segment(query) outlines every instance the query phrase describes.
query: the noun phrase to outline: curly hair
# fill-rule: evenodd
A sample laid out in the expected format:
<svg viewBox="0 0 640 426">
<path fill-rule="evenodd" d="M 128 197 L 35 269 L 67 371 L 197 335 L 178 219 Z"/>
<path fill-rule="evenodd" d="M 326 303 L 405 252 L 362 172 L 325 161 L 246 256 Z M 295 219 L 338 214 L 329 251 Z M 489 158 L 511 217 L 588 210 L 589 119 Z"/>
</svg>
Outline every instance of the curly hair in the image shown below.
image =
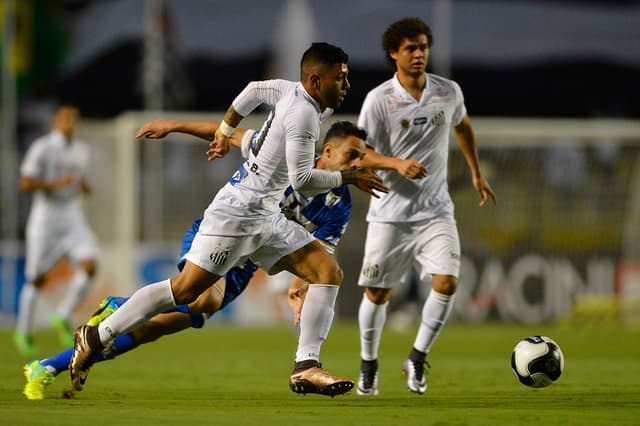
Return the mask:
<svg viewBox="0 0 640 426">
<path fill-rule="evenodd" d="M 391 24 L 385 31 L 382 37 L 382 45 L 387 62 L 394 70 L 396 66 L 395 60 L 391 58 L 390 53 L 398 50 L 401 44 L 404 39 L 412 39 L 422 34 L 426 35 L 428 48 L 431 48 L 433 41 L 433 37 L 431 29 L 428 24 L 416 17 L 408 17 L 397 21 Z"/>
</svg>

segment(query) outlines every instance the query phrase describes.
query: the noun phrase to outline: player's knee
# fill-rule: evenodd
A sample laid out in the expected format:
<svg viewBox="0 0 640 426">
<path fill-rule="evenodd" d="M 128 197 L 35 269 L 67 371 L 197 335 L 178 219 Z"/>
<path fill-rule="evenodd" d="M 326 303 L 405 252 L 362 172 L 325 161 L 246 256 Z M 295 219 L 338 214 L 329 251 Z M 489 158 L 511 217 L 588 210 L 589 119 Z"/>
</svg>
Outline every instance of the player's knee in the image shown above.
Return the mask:
<svg viewBox="0 0 640 426">
<path fill-rule="evenodd" d="M 453 295 L 457 291 L 458 281 L 456 277 L 452 276 L 434 276 L 432 287 L 436 292 L 447 295 Z"/>
<path fill-rule="evenodd" d="M 377 305 L 381 305 L 388 302 L 391 296 L 391 289 L 381 288 L 376 288 L 367 287 L 365 290 L 366 297 L 373 303 Z"/>
<path fill-rule="evenodd" d="M 339 285 L 343 282 L 344 276 L 343 269 L 342 271 L 341 267 L 336 263 L 330 267 L 326 271 L 326 281 L 322 281 L 322 283 L 330 284 L 335 285 Z"/>
<path fill-rule="evenodd" d="M 314 274 L 313 274 L 306 280 L 312 284 L 324 284 L 339 285 L 343 282 L 344 274 L 337 262 L 332 262 L 317 268 Z"/>
</svg>

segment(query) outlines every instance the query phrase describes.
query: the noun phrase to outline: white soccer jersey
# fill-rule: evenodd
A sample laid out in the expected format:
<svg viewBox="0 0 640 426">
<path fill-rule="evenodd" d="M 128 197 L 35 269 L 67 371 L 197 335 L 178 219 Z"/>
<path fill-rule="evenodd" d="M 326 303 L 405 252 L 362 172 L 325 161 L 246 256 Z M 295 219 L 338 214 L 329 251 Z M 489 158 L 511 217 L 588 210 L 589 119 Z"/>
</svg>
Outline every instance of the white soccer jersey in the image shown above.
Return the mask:
<svg viewBox="0 0 640 426">
<path fill-rule="evenodd" d="M 281 81 L 274 81 L 282 90 L 262 90 L 262 99 L 274 100 L 280 92 L 281 96 L 262 127 L 259 140 L 254 143 L 247 159 L 225 187 L 220 190 L 208 208 L 201 229 L 205 233 L 219 235 L 244 235 L 253 233 L 259 226 L 256 219 L 280 214 L 279 202 L 285 189 L 290 183 L 296 190 L 309 191 L 317 191 L 342 186 L 341 172 L 314 169 L 315 147 L 320 135 L 320 122 L 328 115 L 321 113 L 320 106 L 306 91 L 301 83 L 297 83 L 292 87 Z M 234 109 L 243 115 L 247 114 L 260 103 L 246 96 L 244 91 L 233 103 Z M 225 219 L 215 223 L 206 220 L 207 212 L 218 213 Z M 289 87 L 289 92 L 283 93 Z"/>
<path fill-rule="evenodd" d="M 34 194 L 29 219 L 29 224 L 45 222 L 46 223 L 74 222 L 78 220 L 85 220 L 78 195 L 81 190 L 80 183 L 86 176 L 89 165 L 89 151 L 87 146 L 78 140 L 74 140 L 70 145 L 66 142 L 63 135 L 59 131 L 55 130 L 38 139 L 30 146 L 22 163 L 20 171 L 22 176 L 49 181 L 71 174 L 74 178 L 74 184 L 63 188 L 50 191 L 37 190 Z"/>
<path fill-rule="evenodd" d="M 429 171 L 428 177 L 418 180 L 411 180 L 392 170 L 384 170 L 378 171 L 384 182 L 390 189 L 389 193 L 380 195 L 379 199 L 372 197 L 367 217 L 368 222 L 395 222 L 418 221 L 453 212 L 454 208 L 448 191 L 447 174 L 450 127 L 458 125 L 466 114 L 462 92 L 458 84 L 451 80 L 432 74 L 427 74 L 427 83 L 420 101 L 416 101 L 401 85 L 396 74 L 393 78 L 383 83 L 370 91 L 365 99 L 357 124 L 368 132 L 367 143 L 378 153 L 382 155 L 415 160 L 425 165 Z"/>
<path fill-rule="evenodd" d="M 86 220 L 78 195 L 81 190 L 80 183 L 86 175 L 89 165 L 89 151 L 87 146 L 77 140 L 68 145 L 60 131 L 53 131 L 47 135 L 35 141 L 28 150 L 21 166 L 21 175 L 40 180 L 52 180 L 71 174 L 74 178 L 74 184 L 67 187 L 50 191 L 39 190 L 34 193 L 26 230 L 26 264 L 25 273 L 28 280 L 32 280 L 50 270 L 61 257 L 67 255 L 73 261 L 96 258 L 97 248 L 95 237 Z"/>
</svg>

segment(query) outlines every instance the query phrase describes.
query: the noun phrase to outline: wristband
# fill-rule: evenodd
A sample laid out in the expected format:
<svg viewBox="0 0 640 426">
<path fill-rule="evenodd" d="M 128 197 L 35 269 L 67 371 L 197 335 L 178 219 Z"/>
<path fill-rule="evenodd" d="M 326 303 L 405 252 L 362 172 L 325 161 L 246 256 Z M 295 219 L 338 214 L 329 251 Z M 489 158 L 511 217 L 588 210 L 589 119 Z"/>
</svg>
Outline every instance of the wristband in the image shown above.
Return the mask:
<svg viewBox="0 0 640 426">
<path fill-rule="evenodd" d="M 229 125 L 223 120 L 220 124 L 219 126 L 219 130 L 227 137 L 231 137 L 232 134 L 235 129 L 236 128 Z"/>
</svg>

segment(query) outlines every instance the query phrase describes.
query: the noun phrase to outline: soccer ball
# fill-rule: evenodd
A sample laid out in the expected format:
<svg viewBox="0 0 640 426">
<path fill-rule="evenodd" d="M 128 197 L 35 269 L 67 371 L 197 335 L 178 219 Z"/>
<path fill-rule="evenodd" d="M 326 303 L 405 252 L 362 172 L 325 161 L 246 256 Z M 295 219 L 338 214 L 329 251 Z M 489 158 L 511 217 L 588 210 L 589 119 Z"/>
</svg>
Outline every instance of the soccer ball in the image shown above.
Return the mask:
<svg viewBox="0 0 640 426">
<path fill-rule="evenodd" d="M 527 386 L 536 388 L 549 386 L 557 380 L 563 371 L 564 365 L 564 356 L 558 344 L 550 338 L 543 336 L 530 336 L 520 341 L 515 347 L 512 353 L 511 360 L 512 370 L 518 380 L 523 384 Z"/>
</svg>

